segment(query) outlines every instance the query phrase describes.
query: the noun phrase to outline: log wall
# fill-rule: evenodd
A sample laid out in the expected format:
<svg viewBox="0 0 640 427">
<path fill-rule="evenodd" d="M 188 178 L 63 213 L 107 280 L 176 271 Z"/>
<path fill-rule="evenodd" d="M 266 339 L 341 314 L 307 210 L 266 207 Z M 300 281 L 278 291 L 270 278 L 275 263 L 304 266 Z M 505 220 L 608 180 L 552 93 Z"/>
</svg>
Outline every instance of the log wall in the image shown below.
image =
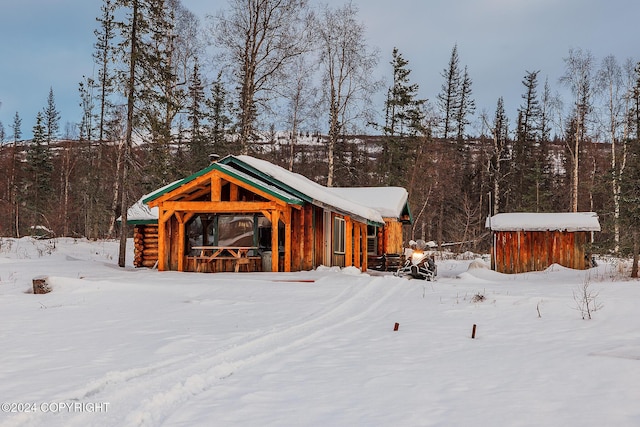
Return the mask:
<svg viewBox="0 0 640 427">
<path fill-rule="evenodd" d="M 149 224 L 145 225 L 134 225 L 134 266 L 139 267 L 146 267 L 153 268 L 158 260 L 158 226 L 155 224 Z"/>
</svg>

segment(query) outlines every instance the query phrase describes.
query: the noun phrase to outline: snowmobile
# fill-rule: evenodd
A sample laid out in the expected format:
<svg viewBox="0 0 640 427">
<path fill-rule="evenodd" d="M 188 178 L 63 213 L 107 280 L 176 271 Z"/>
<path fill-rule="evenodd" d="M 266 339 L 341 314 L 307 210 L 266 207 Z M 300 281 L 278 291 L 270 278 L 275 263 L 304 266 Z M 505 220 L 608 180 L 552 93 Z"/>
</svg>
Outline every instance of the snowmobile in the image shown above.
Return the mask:
<svg viewBox="0 0 640 427">
<path fill-rule="evenodd" d="M 405 277 L 431 281 L 434 280 L 437 273 L 437 266 L 429 254 L 424 251 L 428 245 L 431 249 L 436 243 L 430 242 L 432 245 L 427 244 L 424 240 L 419 240 L 416 242 L 409 242 L 413 250 L 410 256 L 408 256 L 403 266 L 396 271 L 395 275 L 399 277 Z"/>
</svg>

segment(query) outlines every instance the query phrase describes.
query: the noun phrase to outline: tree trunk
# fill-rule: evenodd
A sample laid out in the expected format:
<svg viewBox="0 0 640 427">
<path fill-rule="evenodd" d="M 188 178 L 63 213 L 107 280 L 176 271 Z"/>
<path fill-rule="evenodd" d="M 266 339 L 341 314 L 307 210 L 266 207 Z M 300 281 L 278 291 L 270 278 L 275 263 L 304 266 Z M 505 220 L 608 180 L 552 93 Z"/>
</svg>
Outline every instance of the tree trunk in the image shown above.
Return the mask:
<svg viewBox="0 0 640 427">
<path fill-rule="evenodd" d="M 640 248 L 640 244 L 639 240 L 640 236 L 638 232 L 634 230 L 632 233 L 633 245 L 633 261 L 631 274 L 631 278 L 638 278 L 638 265 Z"/>
<path fill-rule="evenodd" d="M 578 166 L 579 154 L 580 135 L 581 131 L 580 119 L 578 116 L 578 124 L 576 132 L 573 155 L 573 171 L 572 175 L 573 179 L 572 181 L 571 202 L 571 212 L 578 212 L 578 190 L 579 174 L 578 176 L 579 168 Z"/>
<path fill-rule="evenodd" d="M 131 33 L 130 64 L 128 86 L 126 138 L 123 157 L 122 170 L 122 180 L 120 184 L 121 192 L 121 223 L 118 266 L 124 267 L 126 259 L 127 223 L 127 219 L 128 201 L 126 187 L 128 175 L 128 167 L 132 141 L 134 110 L 135 82 L 135 77 L 137 53 L 136 47 L 137 41 L 138 7 L 138 0 L 133 0 L 133 7 Z"/>
</svg>

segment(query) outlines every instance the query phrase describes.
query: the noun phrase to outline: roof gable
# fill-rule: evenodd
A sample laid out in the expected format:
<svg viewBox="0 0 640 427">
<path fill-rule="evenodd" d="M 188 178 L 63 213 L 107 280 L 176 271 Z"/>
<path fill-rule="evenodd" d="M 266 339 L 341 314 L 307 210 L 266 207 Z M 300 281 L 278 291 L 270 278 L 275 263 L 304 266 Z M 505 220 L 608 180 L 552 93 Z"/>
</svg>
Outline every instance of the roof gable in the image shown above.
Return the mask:
<svg viewBox="0 0 640 427">
<path fill-rule="evenodd" d="M 188 199 L 191 195 L 210 192 L 211 182 L 211 178 L 215 176 L 231 177 L 242 187 L 260 194 L 269 199 L 276 200 L 289 204 L 297 205 L 301 205 L 305 202 L 298 197 L 271 184 L 262 180 L 253 178 L 247 174 L 223 164 L 215 163 L 183 179 L 163 188 L 162 191 L 158 190 L 142 200 L 142 203 L 154 205 L 160 200 L 179 199 L 183 198 Z"/>
<path fill-rule="evenodd" d="M 215 175 L 225 178 L 231 178 L 248 190 L 257 192 L 268 198 L 289 204 L 300 205 L 308 203 L 327 208 L 343 214 L 351 216 L 360 221 L 378 225 L 384 224 L 384 217 L 396 218 L 406 221 L 411 221 L 408 203 L 408 192 L 402 187 L 361 187 L 347 188 L 325 187 L 299 174 L 287 170 L 264 160 L 242 155 L 243 156 L 228 156 L 189 176 L 146 195 L 137 203 L 149 210 L 148 206 L 152 207 L 165 200 L 188 200 L 196 196 L 206 194 L 211 184 L 211 178 Z"/>
</svg>

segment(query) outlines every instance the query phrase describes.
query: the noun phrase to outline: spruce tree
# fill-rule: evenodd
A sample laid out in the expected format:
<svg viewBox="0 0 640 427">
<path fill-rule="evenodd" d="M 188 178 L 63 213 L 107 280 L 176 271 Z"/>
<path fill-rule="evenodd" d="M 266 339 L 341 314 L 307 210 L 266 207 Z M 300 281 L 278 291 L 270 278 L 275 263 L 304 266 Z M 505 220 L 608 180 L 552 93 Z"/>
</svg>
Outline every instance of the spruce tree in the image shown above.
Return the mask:
<svg viewBox="0 0 640 427">
<path fill-rule="evenodd" d="M 410 83 L 409 77 L 411 70 L 407 68 L 408 62 L 395 47 L 392 53 L 393 81 L 392 85 L 388 90 L 385 105 L 385 123 L 383 130 L 385 136 L 382 157 L 382 164 L 384 168 L 384 184 L 389 185 L 405 186 L 409 174 L 407 168 L 414 165 L 416 161 L 410 161 L 416 154 L 417 138 L 424 133 L 423 121 L 425 116 L 423 110 L 426 100 L 418 98 L 419 85 Z"/>
<path fill-rule="evenodd" d="M 468 73 L 468 68 L 465 66 L 460 85 L 459 96 L 455 110 L 456 138 L 458 142 L 462 144 L 466 127 L 470 124 L 469 116 L 474 114 L 475 110 L 475 102 L 472 96 L 472 81 Z"/>
<path fill-rule="evenodd" d="M 114 42 L 116 34 L 116 23 L 114 15 L 115 7 L 114 1 L 110 0 L 104 0 L 101 10 L 102 15 L 96 19 L 99 23 L 99 28 L 93 32 L 96 37 L 95 50 L 93 55 L 98 71 L 98 75 L 96 80 L 91 80 L 92 86 L 97 89 L 97 97 L 99 106 L 98 121 L 97 125 L 98 133 L 98 140 L 102 142 L 106 139 L 107 115 L 111 107 L 113 106 L 109 99 L 115 91 L 116 78 L 115 73 L 111 68 L 116 52 L 116 47 Z"/>
<path fill-rule="evenodd" d="M 511 174 L 513 204 L 512 209 L 519 211 L 538 211 L 539 194 L 541 175 L 543 166 L 537 154 L 537 149 L 540 137 L 541 108 L 537 93 L 538 82 L 537 78 L 539 71 L 527 72 L 522 82 L 525 90 L 521 97 L 523 101 L 518 110 L 518 120 L 514 144 Z"/>
<path fill-rule="evenodd" d="M 493 138 L 493 147 L 489 162 L 489 178 L 491 182 L 492 202 L 492 211 L 488 214 L 493 215 L 501 212 L 503 205 L 503 194 L 506 190 L 502 185 L 507 175 L 503 163 L 508 159 L 508 118 L 505 112 L 503 97 L 500 97 L 497 102 L 496 110 L 493 122 L 492 134 Z"/>
<path fill-rule="evenodd" d="M 192 173 L 207 166 L 209 153 L 208 140 L 203 130 L 206 114 L 204 110 L 206 102 L 204 87 L 202 83 L 198 62 L 196 61 L 194 65 L 190 80 L 190 84 L 188 90 L 188 96 L 189 102 L 187 108 L 187 119 L 190 123 L 189 164 L 187 168 Z"/>
<path fill-rule="evenodd" d="M 18 187 L 17 166 L 18 158 L 17 154 L 18 150 L 18 143 L 22 136 L 21 126 L 22 122 L 18 112 L 16 112 L 11 126 L 13 142 L 12 147 L 11 162 L 9 174 L 10 202 L 12 215 L 11 220 L 11 227 L 14 233 L 15 237 L 20 237 L 19 223 L 20 211 L 17 192 Z"/>
<path fill-rule="evenodd" d="M 31 226 L 41 225 L 43 224 L 48 225 L 48 220 L 47 215 L 51 209 L 48 202 L 51 198 L 51 186 L 50 182 L 53 169 L 50 150 L 47 144 L 48 132 L 45 122 L 44 116 L 42 112 L 38 112 L 36 118 L 36 123 L 33 128 L 33 138 L 26 151 L 26 163 L 24 169 L 25 173 L 22 180 L 21 200 L 26 207 L 28 213 L 27 218 Z"/>
<path fill-rule="evenodd" d="M 59 124 L 61 115 L 60 114 L 56 107 L 54 93 L 51 87 L 49 93 L 47 100 L 47 104 L 43 111 L 43 124 L 45 128 L 45 140 L 48 145 L 59 136 Z"/>
<path fill-rule="evenodd" d="M 453 47 L 449 62 L 448 67 L 444 69 L 441 75 L 445 80 L 441 87 L 441 92 L 437 95 L 438 105 L 442 114 L 442 135 L 444 139 L 448 139 L 455 128 L 454 123 L 456 110 L 459 102 L 461 87 L 461 78 L 459 66 L 457 44 Z"/>
<path fill-rule="evenodd" d="M 217 154 L 221 156 L 229 154 L 239 154 L 239 150 L 233 151 L 230 145 L 227 141 L 226 136 L 232 121 L 229 115 L 231 106 L 228 100 L 228 95 L 222 80 L 222 72 L 219 72 L 216 79 L 211 86 L 211 96 L 206 101 L 208 113 L 209 128 L 209 140 L 211 141 L 213 153 Z"/>
</svg>

